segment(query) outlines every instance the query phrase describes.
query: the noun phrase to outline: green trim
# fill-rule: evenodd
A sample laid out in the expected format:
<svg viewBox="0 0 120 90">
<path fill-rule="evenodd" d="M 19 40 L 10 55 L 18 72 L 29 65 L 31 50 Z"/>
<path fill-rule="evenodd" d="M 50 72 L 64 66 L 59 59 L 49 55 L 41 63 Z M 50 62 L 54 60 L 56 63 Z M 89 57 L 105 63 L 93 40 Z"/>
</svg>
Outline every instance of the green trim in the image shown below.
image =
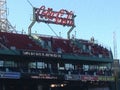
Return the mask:
<svg viewBox="0 0 120 90">
<path fill-rule="evenodd" d="M 74 60 L 79 60 L 90 61 L 94 61 L 107 62 L 113 62 L 113 59 L 111 58 L 102 58 L 90 56 L 85 56 L 81 55 L 80 57 L 80 55 L 70 54 L 63 54 L 62 57 L 63 59 Z"/>
<path fill-rule="evenodd" d="M 10 55 L 20 55 L 20 52 L 16 50 L 0 50 L 0 54 L 4 54 L 7 55 L 5 54 Z"/>
</svg>

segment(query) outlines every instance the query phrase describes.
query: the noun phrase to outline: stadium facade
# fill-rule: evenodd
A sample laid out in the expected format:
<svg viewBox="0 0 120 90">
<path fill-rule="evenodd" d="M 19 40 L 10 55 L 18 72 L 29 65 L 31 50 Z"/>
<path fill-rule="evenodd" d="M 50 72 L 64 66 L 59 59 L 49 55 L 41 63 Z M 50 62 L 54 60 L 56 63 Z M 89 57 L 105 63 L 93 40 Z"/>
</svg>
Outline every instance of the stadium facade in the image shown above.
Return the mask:
<svg viewBox="0 0 120 90">
<path fill-rule="evenodd" d="M 46 9 L 44 5 L 40 8 L 33 8 L 33 21 L 30 25 L 28 29 L 28 35 L 8 32 L 0 32 L 0 90 L 74 90 L 72 89 L 81 90 L 114 90 L 115 88 L 115 80 L 114 73 L 112 68 L 113 58 L 112 51 L 109 49 L 95 42 L 94 38 L 91 38 L 91 40 L 86 40 L 74 38 L 74 37 L 70 38 L 70 33 L 73 29 L 75 27 L 74 22 L 75 15 L 70 11 L 64 10 L 63 9 L 58 12 L 55 11 L 51 8 Z M 43 22 L 49 24 L 49 23 L 58 24 L 65 26 L 70 26 L 71 28 L 68 32 L 68 39 L 67 39 L 60 37 L 51 36 L 35 34 L 31 34 L 31 29 L 35 22 Z"/>
</svg>

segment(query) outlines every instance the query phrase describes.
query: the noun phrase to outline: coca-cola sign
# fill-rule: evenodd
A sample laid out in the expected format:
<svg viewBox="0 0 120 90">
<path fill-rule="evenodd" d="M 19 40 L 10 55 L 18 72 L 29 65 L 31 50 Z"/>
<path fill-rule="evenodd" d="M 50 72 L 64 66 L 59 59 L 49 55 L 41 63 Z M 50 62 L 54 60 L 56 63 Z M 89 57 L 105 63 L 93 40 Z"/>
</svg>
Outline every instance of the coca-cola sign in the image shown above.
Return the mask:
<svg viewBox="0 0 120 90">
<path fill-rule="evenodd" d="M 45 6 L 41 6 L 40 8 L 35 8 L 35 17 L 37 22 L 51 23 L 55 24 L 59 24 L 65 26 L 74 26 L 74 18 L 75 16 L 72 11 L 68 11 L 64 9 L 61 9 L 61 10 L 57 12 L 58 11 L 53 11 L 53 9 L 51 8 L 47 8 L 47 10 Z"/>
</svg>

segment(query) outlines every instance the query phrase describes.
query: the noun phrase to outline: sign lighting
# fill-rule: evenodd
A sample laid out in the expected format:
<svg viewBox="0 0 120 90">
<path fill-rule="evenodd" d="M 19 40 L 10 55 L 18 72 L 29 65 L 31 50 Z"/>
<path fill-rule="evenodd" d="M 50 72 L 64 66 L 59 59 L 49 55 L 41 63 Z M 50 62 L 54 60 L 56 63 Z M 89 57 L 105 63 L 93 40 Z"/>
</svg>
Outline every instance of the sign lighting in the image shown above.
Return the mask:
<svg viewBox="0 0 120 90">
<path fill-rule="evenodd" d="M 35 8 L 35 13 L 34 11 L 35 15 L 35 18 L 37 22 L 51 23 L 56 24 L 62 25 L 65 26 L 74 26 L 74 18 L 75 16 L 72 11 L 68 11 L 64 9 L 61 9 L 61 10 L 57 12 L 58 11 L 53 11 L 53 9 L 51 8 L 47 8 L 47 10 L 45 6 L 41 6 L 40 8 Z"/>
</svg>

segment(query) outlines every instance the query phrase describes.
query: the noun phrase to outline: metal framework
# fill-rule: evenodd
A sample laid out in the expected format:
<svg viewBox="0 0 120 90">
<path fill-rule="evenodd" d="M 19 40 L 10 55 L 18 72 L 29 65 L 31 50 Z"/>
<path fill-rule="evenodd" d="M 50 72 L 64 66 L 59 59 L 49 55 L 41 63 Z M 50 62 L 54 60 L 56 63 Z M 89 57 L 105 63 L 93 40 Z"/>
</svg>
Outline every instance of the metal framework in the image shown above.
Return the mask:
<svg viewBox="0 0 120 90">
<path fill-rule="evenodd" d="M 14 32 L 15 31 L 16 32 L 15 28 L 14 28 L 8 20 L 7 17 L 7 4 L 6 0 L 0 0 L 0 31 L 3 32 Z"/>
<path fill-rule="evenodd" d="M 117 59 L 117 43 L 116 36 L 116 32 L 113 32 L 113 43 L 114 55 L 114 59 Z"/>
<path fill-rule="evenodd" d="M 33 16 L 32 23 L 29 25 L 28 30 L 28 34 L 31 35 L 31 30 L 33 26 L 36 22 L 42 22 L 47 24 L 52 31 L 56 34 L 53 30 L 49 25 L 49 24 L 53 24 L 66 26 L 71 27 L 67 33 L 67 36 L 69 40 L 70 38 L 70 34 L 75 27 L 74 22 L 74 18 L 77 16 L 73 14 L 71 10 L 69 13 L 69 11 L 62 9 L 59 11 L 53 11 L 53 9 L 51 8 L 46 9 L 45 6 L 41 6 L 40 8 L 31 7 L 33 8 Z"/>
<path fill-rule="evenodd" d="M 6 31 L 7 29 L 7 11 L 6 0 L 0 0 L 0 31 Z"/>
</svg>

